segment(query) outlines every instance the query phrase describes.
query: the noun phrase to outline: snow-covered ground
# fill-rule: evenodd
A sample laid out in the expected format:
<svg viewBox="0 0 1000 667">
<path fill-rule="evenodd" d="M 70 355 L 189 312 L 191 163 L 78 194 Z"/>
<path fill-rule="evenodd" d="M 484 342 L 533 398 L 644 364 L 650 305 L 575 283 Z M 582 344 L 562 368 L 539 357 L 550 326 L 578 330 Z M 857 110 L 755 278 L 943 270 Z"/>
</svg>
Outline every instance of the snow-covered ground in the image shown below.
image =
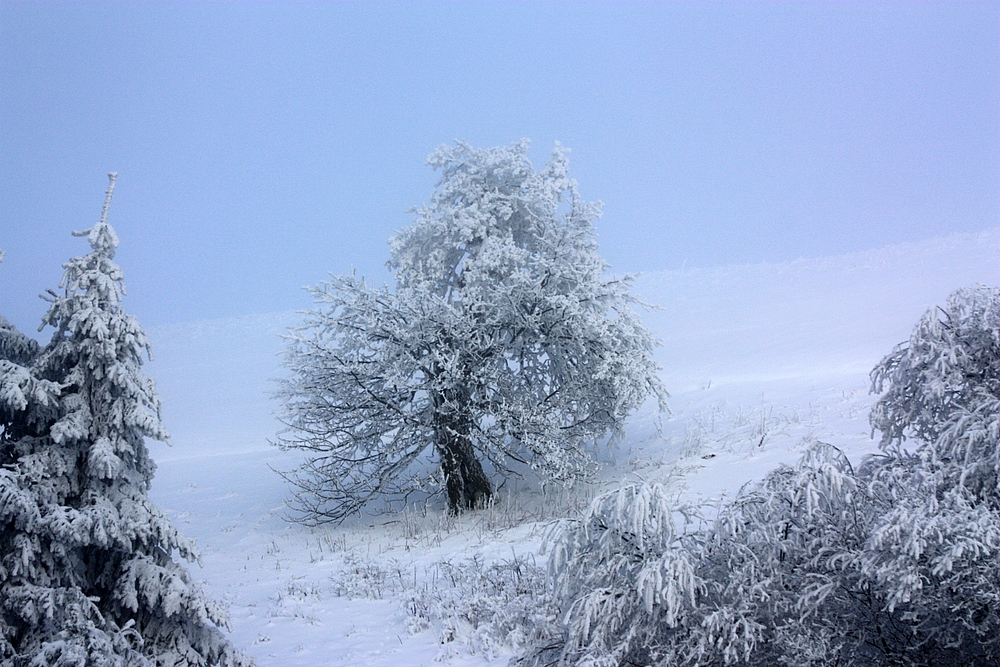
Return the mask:
<svg viewBox="0 0 1000 667">
<path fill-rule="evenodd" d="M 572 489 L 505 488 L 496 507 L 456 519 L 443 515 L 441 501 L 358 519 L 344 526 L 310 529 L 283 519 L 284 483 L 272 469 L 292 469 L 299 455 L 277 451 L 267 441 L 280 429 L 269 394 L 272 378 L 280 376 L 281 333 L 298 319 L 295 313 L 268 314 L 150 329 L 156 359 L 146 370 L 157 380 L 174 446 L 151 443 L 159 467 L 151 495 L 202 549 L 202 567 L 190 566 L 210 594 L 230 604 L 233 641 L 262 665 L 504 665 L 511 654 L 461 624 L 426 622 L 406 610 L 416 592 L 447 589 L 464 563 L 545 563 L 539 548 L 551 519 L 579 509 L 594 494 L 625 479 L 669 479 L 687 498 L 712 503 L 781 462 L 793 462 L 805 443 L 816 438 L 843 448 L 855 461 L 874 449 L 867 420 L 870 404 L 868 372 L 894 345 L 905 340 L 920 315 L 960 286 L 1000 285 L 1000 228 L 826 259 L 646 274 L 636 281 L 636 294 L 659 309 L 645 312 L 646 322 L 664 344 L 658 355 L 670 396 L 671 414 L 658 419 L 652 405 L 635 415 L 626 436 L 595 485 Z"/>
</svg>

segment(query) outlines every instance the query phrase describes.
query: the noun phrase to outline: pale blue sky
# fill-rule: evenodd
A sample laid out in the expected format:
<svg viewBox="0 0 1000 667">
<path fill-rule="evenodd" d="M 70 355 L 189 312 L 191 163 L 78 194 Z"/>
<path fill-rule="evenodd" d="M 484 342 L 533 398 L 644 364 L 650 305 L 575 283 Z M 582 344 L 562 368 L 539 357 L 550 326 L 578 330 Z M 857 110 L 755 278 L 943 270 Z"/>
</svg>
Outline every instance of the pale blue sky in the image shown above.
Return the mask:
<svg viewBox="0 0 1000 667">
<path fill-rule="evenodd" d="M 482 147 L 531 137 L 535 164 L 541 167 L 556 139 L 572 148 L 572 170 L 585 197 L 606 202 L 598 232 L 603 254 L 616 273 L 832 255 L 997 225 L 1000 220 L 1000 16 L 999 3 L 564 4 L 398 3 L 359 4 L 3 3 L 0 9 L 0 246 L 9 252 L 0 270 L 0 311 L 23 329 L 35 329 L 45 306 L 35 295 L 59 282 L 61 262 L 87 248 L 68 232 L 91 225 L 99 216 L 108 170 L 120 172 L 111 220 L 120 234 L 130 310 L 146 325 L 302 307 L 309 302 L 299 288 L 353 267 L 385 282 L 386 238 L 411 220 L 406 209 L 426 200 L 436 178 L 423 161 L 438 144 L 460 138 Z"/>
</svg>

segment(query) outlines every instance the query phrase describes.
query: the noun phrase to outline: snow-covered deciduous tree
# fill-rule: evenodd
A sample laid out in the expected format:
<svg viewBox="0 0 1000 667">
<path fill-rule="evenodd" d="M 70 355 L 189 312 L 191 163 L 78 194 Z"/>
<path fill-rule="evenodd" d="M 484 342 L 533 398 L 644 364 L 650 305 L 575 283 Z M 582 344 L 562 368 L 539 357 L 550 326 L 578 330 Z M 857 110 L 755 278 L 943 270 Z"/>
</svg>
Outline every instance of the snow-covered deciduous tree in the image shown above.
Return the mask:
<svg viewBox="0 0 1000 667">
<path fill-rule="evenodd" d="M 149 351 L 148 341 L 138 322 L 119 305 L 124 292 L 121 270 L 113 260 L 118 239 L 106 219 L 115 181 L 112 173 L 101 220 L 88 231 L 74 234 L 88 238 L 92 252 L 66 262 L 61 295 L 51 291 L 51 303 L 42 323 L 56 328 L 51 343 L 41 349 L 6 326 L 0 326 L 0 541 L 0 651 L 4 665 L 61 666 L 186 666 L 247 664 L 216 627 L 227 623 L 223 609 L 205 597 L 173 555 L 196 559 L 196 552 L 147 496 L 154 469 L 144 438 L 168 439 L 159 417 L 159 402 L 153 381 L 141 373 L 142 354 Z"/>
<path fill-rule="evenodd" d="M 594 238 L 593 223 L 600 213 L 599 205 L 583 201 L 568 174 L 567 151 L 557 146 L 546 168 L 537 172 L 527 159 L 527 141 L 481 151 L 462 143 L 438 149 L 428 161 L 443 173 L 428 205 L 415 209 L 415 223 L 391 239 L 391 266 L 398 282 L 394 290 L 374 288 L 352 275 L 334 278 L 311 291 L 319 306 L 291 336 L 285 363 L 293 372 L 280 391 L 289 432 L 277 444 L 310 452 L 302 468 L 290 476 L 304 521 L 319 522 L 342 519 L 376 497 L 394 495 L 443 482 L 452 512 L 487 503 L 493 491 L 488 468 L 502 475 L 518 465 L 528 465 L 548 478 L 565 479 L 584 472 L 592 460 L 586 446 L 619 430 L 626 415 L 652 394 L 662 403 L 665 397 L 652 356 L 654 341 L 633 313 L 629 279 L 607 278 Z M 428 450 L 439 458 L 439 470 L 431 473 L 421 461 Z"/>
</svg>

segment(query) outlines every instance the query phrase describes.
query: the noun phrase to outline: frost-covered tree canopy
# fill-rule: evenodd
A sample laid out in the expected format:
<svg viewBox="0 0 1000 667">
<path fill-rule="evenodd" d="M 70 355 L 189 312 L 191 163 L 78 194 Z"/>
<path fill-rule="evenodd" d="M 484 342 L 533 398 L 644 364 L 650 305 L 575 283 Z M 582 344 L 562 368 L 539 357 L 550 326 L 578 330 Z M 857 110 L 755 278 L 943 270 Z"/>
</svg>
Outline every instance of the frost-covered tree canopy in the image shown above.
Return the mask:
<svg viewBox="0 0 1000 667">
<path fill-rule="evenodd" d="M 557 146 L 546 168 L 537 172 L 527 159 L 527 142 L 520 143 L 481 151 L 463 143 L 438 149 L 428 161 L 443 174 L 428 204 L 415 210 L 415 223 L 392 238 L 390 266 L 397 277 L 396 289 L 375 289 L 353 275 L 336 277 L 311 290 L 318 306 L 291 336 L 285 364 L 294 372 L 281 389 L 289 432 L 278 444 L 311 452 L 304 466 L 290 477 L 300 490 L 296 497 L 307 521 L 339 520 L 374 498 L 444 483 L 452 511 L 478 506 L 489 498 L 493 489 L 482 462 L 501 474 L 524 464 L 551 478 L 564 479 L 583 473 L 591 463 L 586 445 L 618 431 L 627 415 L 650 395 L 665 398 L 651 354 L 655 342 L 633 314 L 629 279 L 607 278 L 595 244 L 593 227 L 600 205 L 583 201 L 568 174 L 567 151 Z M 440 471 L 430 472 L 423 460 L 429 451 L 439 457 Z"/>
<path fill-rule="evenodd" d="M 149 352 L 148 339 L 136 320 L 122 309 L 123 277 L 113 257 L 119 240 L 106 218 L 114 185 L 113 173 L 101 219 L 92 229 L 74 234 L 88 238 L 92 252 L 66 262 L 61 294 L 54 293 L 42 324 L 56 328 L 50 343 L 42 348 L 0 320 L 0 562 L 0 655 L 4 665 L 204 665 L 245 663 L 215 626 L 227 623 L 222 607 L 206 599 L 185 570 L 172 559 L 175 553 L 190 560 L 198 554 L 147 496 L 154 469 L 144 438 L 166 440 L 153 381 L 141 373 L 142 355 Z"/>
</svg>

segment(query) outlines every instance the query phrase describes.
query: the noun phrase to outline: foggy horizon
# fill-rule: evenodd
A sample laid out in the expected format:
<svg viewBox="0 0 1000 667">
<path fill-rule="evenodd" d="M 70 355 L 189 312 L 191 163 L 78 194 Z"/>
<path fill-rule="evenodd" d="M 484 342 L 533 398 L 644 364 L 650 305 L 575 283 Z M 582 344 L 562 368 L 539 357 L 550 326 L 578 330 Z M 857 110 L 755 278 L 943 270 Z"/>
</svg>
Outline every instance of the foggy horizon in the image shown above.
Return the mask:
<svg viewBox="0 0 1000 667">
<path fill-rule="evenodd" d="M 412 220 L 408 210 L 427 201 L 438 176 L 423 163 L 434 147 L 460 139 L 482 148 L 530 138 L 532 163 L 541 168 L 557 140 L 571 149 L 571 170 L 585 199 L 605 202 L 597 231 L 601 254 L 616 273 L 768 262 L 835 255 L 994 227 L 1000 220 L 1000 13 L 996 4 L 611 5 L 388 4 L 118 5 L 4 3 L 0 8 L 0 151 L 0 185 L 7 205 L 1 215 L 0 311 L 21 329 L 33 332 L 46 306 L 35 295 L 58 285 L 63 261 L 86 252 L 86 242 L 69 234 L 98 220 L 108 171 L 120 174 L 110 219 L 121 237 L 119 256 L 129 292 L 124 305 L 146 326 L 307 307 L 309 298 L 300 288 L 354 268 L 378 283 L 389 282 L 387 238 Z"/>
</svg>

